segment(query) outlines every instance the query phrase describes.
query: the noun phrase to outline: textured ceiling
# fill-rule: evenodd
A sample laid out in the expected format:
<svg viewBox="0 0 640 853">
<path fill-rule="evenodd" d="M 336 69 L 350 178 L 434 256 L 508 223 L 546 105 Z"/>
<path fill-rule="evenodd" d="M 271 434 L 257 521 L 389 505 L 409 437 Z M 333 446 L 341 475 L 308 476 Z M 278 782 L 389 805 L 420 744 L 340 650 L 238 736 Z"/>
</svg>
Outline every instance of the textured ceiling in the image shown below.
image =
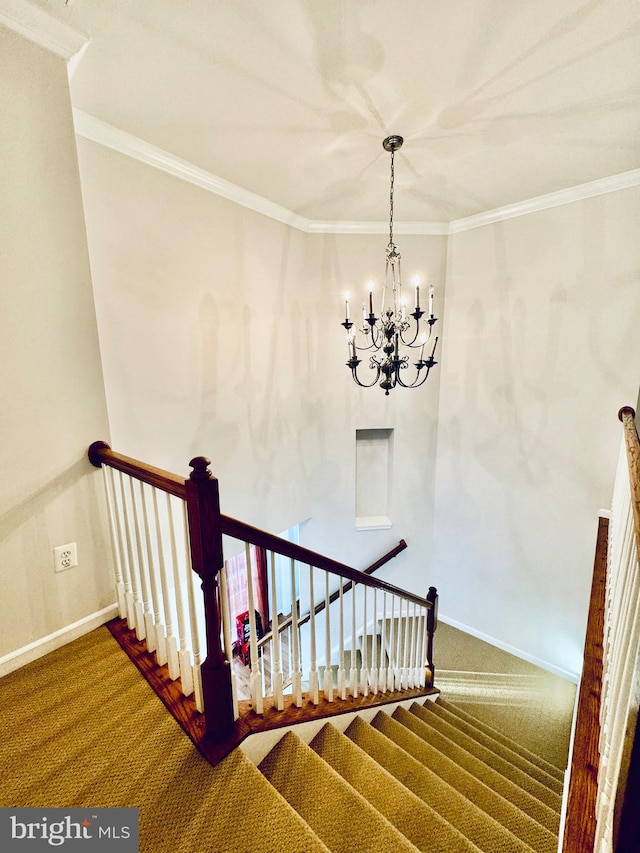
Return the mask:
<svg viewBox="0 0 640 853">
<path fill-rule="evenodd" d="M 319 220 L 386 220 L 388 208 L 389 157 L 380 144 L 389 132 L 403 135 L 406 143 L 397 157 L 395 212 L 397 221 L 450 221 L 640 167 L 640 4 L 632 0 L 302 0 L 68 0 L 37 0 L 39 5 L 92 38 L 72 78 L 73 106 L 307 218 Z"/>
</svg>

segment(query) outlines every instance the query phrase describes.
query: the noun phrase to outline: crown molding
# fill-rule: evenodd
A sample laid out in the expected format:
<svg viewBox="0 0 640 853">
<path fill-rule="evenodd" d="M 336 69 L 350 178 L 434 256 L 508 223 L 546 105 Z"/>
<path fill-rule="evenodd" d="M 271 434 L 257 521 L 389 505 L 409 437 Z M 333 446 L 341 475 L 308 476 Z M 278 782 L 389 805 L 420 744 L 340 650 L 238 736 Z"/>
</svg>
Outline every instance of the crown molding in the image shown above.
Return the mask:
<svg viewBox="0 0 640 853">
<path fill-rule="evenodd" d="M 307 233 L 324 234 L 387 234 L 389 223 L 377 222 L 330 221 L 311 220 L 271 201 L 223 179 L 137 137 L 110 125 L 79 109 L 73 108 L 75 131 L 77 135 L 144 163 L 268 217 Z M 408 235 L 447 235 L 449 226 L 447 222 L 407 222 L 394 224 L 394 233 Z"/>
<path fill-rule="evenodd" d="M 100 120 L 81 110 L 74 108 L 73 113 L 76 134 L 165 172 L 171 175 L 275 220 L 302 230 L 306 232 L 309 221 L 289 210 L 245 189 L 223 179 L 137 137 Z"/>
<path fill-rule="evenodd" d="M 355 221 L 307 220 L 308 224 L 305 230 L 311 233 L 358 234 L 369 234 L 376 235 L 389 233 L 389 222 Z M 406 222 L 394 222 L 393 230 L 394 234 L 407 235 L 448 235 L 450 225 L 446 222 L 408 221 Z"/>
<path fill-rule="evenodd" d="M 76 134 L 229 200 L 237 204 L 304 232 L 315 234 L 388 234 L 388 222 L 311 220 L 250 191 L 223 179 L 137 137 L 110 125 L 81 110 L 74 108 L 73 113 Z M 640 185 L 640 169 L 630 171 L 471 216 L 447 222 L 399 222 L 394 224 L 395 234 L 441 236 L 458 233 L 596 196 Z"/>
<path fill-rule="evenodd" d="M 49 14 L 41 8 L 30 3 L 25 0 L 0 0 L 0 24 L 59 56 L 68 62 L 76 61 L 83 53 L 90 41 L 89 37 Z"/>
<path fill-rule="evenodd" d="M 513 204 L 449 222 L 449 233 L 454 234 L 502 221 L 509 220 L 517 217 L 586 199 L 600 195 L 618 191 L 640 185 L 640 168 L 589 182 Z"/>
</svg>

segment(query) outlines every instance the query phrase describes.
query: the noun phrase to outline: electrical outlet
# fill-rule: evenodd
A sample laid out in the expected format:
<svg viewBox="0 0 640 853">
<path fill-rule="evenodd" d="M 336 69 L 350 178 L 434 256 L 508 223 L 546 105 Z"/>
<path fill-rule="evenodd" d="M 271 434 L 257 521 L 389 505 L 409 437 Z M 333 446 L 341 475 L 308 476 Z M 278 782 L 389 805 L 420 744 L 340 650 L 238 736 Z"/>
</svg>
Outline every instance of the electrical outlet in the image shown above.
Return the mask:
<svg viewBox="0 0 640 853">
<path fill-rule="evenodd" d="M 75 542 L 60 546 L 54 547 L 54 564 L 55 572 L 62 572 L 78 565 L 77 550 L 77 544 Z"/>
</svg>

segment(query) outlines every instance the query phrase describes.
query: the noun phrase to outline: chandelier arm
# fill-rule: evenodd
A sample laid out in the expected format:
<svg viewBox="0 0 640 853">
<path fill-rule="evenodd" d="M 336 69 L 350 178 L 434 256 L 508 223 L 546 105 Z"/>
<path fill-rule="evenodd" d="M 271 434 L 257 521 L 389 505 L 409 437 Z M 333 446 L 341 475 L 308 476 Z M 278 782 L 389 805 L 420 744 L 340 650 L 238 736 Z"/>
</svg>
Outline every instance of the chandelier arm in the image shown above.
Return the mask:
<svg viewBox="0 0 640 853">
<path fill-rule="evenodd" d="M 370 324 L 371 334 L 371 342 L 368 346 L 364 347 L 356 347 L 363 351 L 372 350 L 379 351 L 383 343 L 380 330 L 375 324 Z"/>
<path fill-rule="evenodd" d="M 428 321 L 428 330 L 424 341 L 420 341 L 416 342 L 420 333 L 419 320 L 416 321 L 416 331 L 413 339 L 409 342 L 405 341 L 401 331 L 399 337 L 401 343 L 405 346 L 416 349 L 419 347 L 424 346 L 430 341 L 432 336 L 434 324 L 438 318 L 430 317 Z M 415 314 L 410 315 L 415 317 Z"/>
<path fill-rule="evenodd" d="M 422 344 L 416 342 L 420 333 L 419 323 L 417 322 L 414 336 L 410 342 L 406 341 L 403 336 L 402 330 L 399 334 L 399 339 L 403 346 L 414 348 L 418 348 Z M 430 339 L 427 336 L 426 340 Z"/>
<path fill-rule="evenodd" d="M 356 345 L 356 350 L 362 352 L 372 351 L 377 352 L 379 351 L 380 347 L 375 345 L 373 341 L 367 346 L 362 346 Z"/>
<path fill-rule="evenodd" d="M 404 388 L 416 388 L 422 386 L 428 377 L 430 370 L 433 365 L 428 363 L 422 363 L 421 361 L 420 366 L 417 370 L 416 376 L 413 382 L 409 384 L 403 382 L 401 378 L 399 369 L 397 373 L 397 381 L 400 386 Z M 420 376 L 422 369 L 426 364 L 426 370 L 421 380 Z M 408 368 L 407 363 L 404 368 Z M 433 362 L 434 365 L 437 362 Z"/>
<path fill-rule="evenodd" d="M 376 368 L 376 375 L 371 383 L 365 383 L 361 382 L 357 374 L 358 366 L 362 363 L 361 360 L 355 359 L 351 359 L 346 365 L 351 368 L 353 378 L 357 385 L 363 388 L 370 388 L 377 383 L 381 372 L 381 365 L 371 356 L 370 363 L 370 370 Z"/>
</svg>

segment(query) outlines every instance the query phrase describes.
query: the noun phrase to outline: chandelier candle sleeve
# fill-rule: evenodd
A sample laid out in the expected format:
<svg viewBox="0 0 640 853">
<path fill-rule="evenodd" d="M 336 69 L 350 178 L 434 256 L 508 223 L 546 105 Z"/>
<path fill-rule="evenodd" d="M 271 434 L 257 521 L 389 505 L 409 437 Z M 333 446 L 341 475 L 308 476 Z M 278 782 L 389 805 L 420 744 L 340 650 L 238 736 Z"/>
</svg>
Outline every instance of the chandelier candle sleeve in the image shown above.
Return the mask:
<svg viewBox="0 0 640 853">
<path fill-rule="evenodd" d="M 373 282 L 368 282 L 368 317 L 363 303 L 362 328 L 358 329 L 349 318 L 349 294 L 345 293 L 345 319 L 342 325 L 346 329 L 349 355 L 348 366 L 357 385 L 366 388 L 378 384 L 388 394 L 396 387 L 415 388 L 423 385 L 436 363 L 435 356 L 439 336 L 435 336 L 430 356 L 424 359 L 425 345 L 432 337 L 433 327 L 437 320 L 433 313 L 434 287 L 430 284 L 428 292 L 428 316 L 420 307 L 420 290 L 418 277 L 414 277 L 415 297 L 415 309 L 411 314 L 407 312 L 407 300 L 402 296 L 401 259 L 400 253 L 393 241 L 394 154 L 403 144 L 402 136 L 394 135 L 383 140 L 383 148 L 391 154 L 389 238 L 386 252 L 385 272 L 379 316 L 375 315 L 373 307 Z M 369 381 L 364 381 L 357 371 L 364 362 L 358 355 L 364 352 L 368 353 Z M 420 352 L 417 361 L 412 351 Z"/>
</svg>

